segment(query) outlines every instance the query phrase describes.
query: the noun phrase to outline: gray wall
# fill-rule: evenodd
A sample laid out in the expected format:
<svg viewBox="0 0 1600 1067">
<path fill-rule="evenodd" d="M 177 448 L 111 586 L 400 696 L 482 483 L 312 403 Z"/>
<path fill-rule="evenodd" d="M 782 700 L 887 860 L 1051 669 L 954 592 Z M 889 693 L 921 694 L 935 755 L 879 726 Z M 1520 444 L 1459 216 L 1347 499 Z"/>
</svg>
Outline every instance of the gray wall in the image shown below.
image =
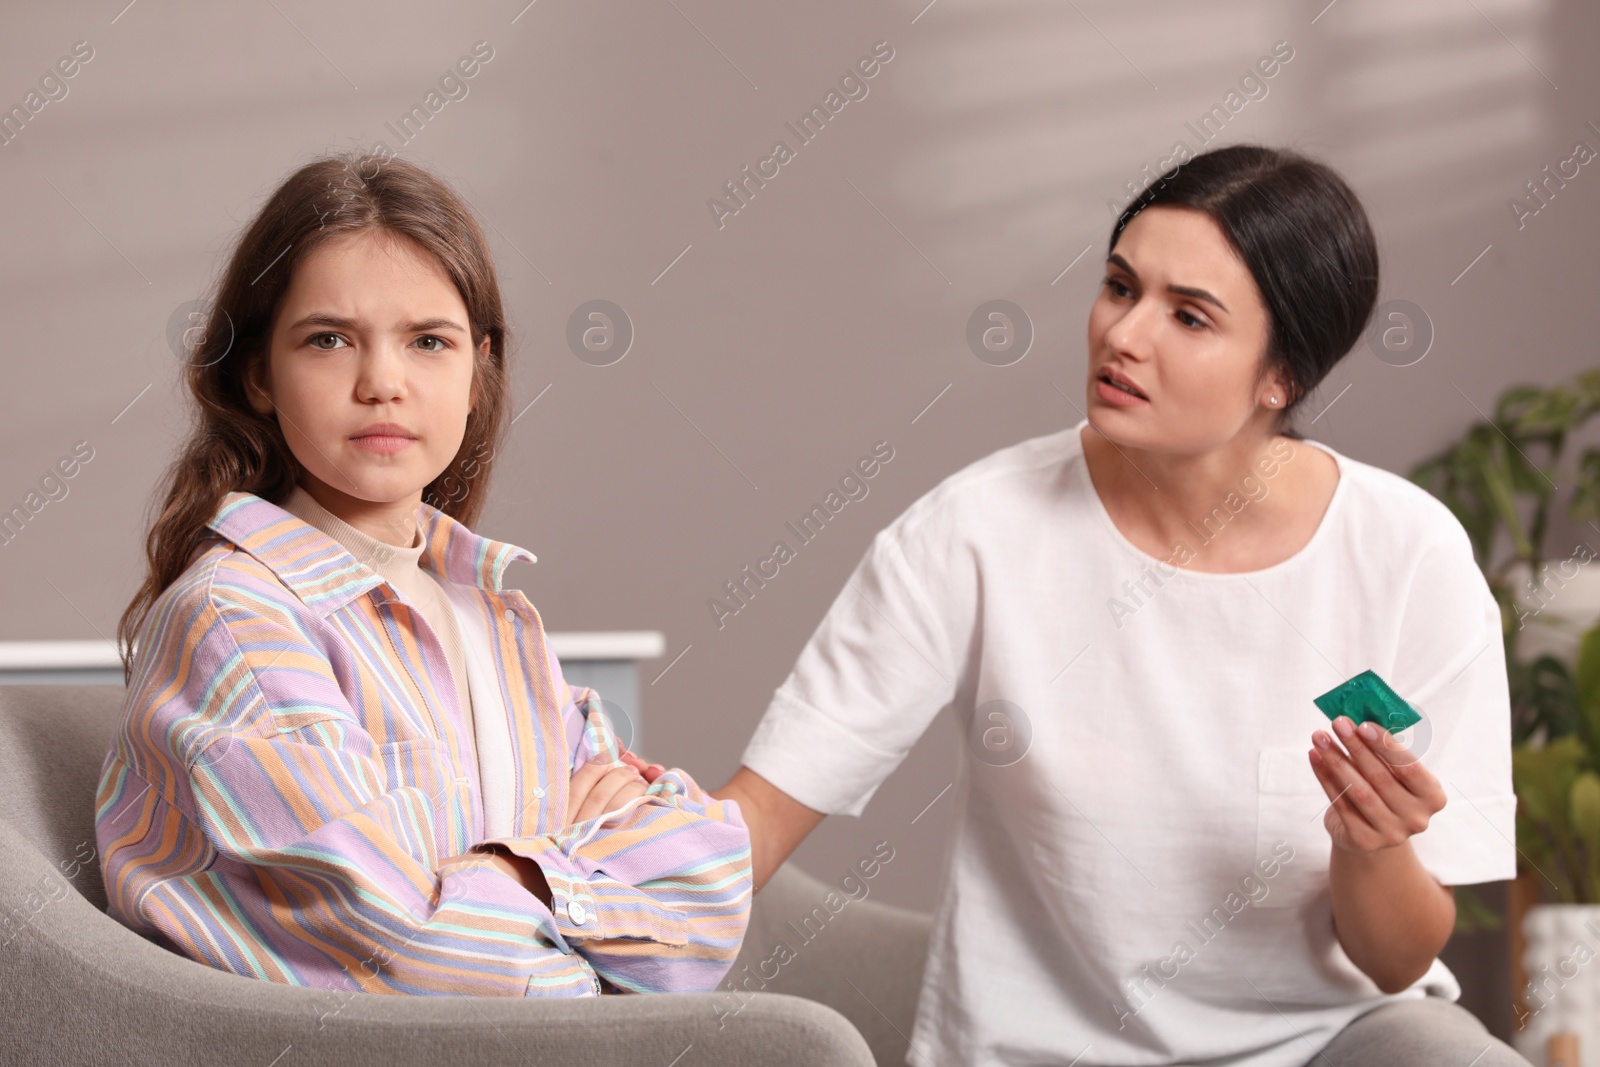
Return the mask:
<svg viewBox="0 0 1600 1067">
<path fill-rule="evenodd" d="M 1342 169 L 1367 202 L 1385 254 L 1383 296 L 1423 307 L 1435 334 L 1426 359 L 1399 369 L 1358 348 L 1307 405 L 1305 432 L 1357 458 L 1400 471 L 1458 433 L 1512 381 L 1554 382 L 1590 365 L 1600 167 L 1588 166 L 1521 228 L 1507 202 L 1581 140 L 1600 149 L 1596 7 L 1573 0 L 1350 0 L 1043 4 L 968 0 L 779 4 L 654 0 L 635 2 L 318 5 L 295 0 L 240 6 L 115 1 L 9 8 L 0 37 L 0 104 L 19 103 L 56 60 L 87 39 L 95 55 L 0 153 L 7 388 L 0 392 L 0 506 L 9 507 L 80 440 L 95 456 L 0 554 L 0 639 L 107 636 L 136 582 L 144 510 L 185 418 L 167 338 L 169 315 L 205 290 L 232 238 L 283 174 L 326 149 L 400 142 L 389 128 L 481 39 L 494 57 L 401 151 L 453 180 L 489 222 L 515 329 L 516 407 L 540 398 L 515 424 L 481 531 L 531 547 L 541 560 L 519 576 L 552 629 L 662 629 L 668 654 L 643 668 L 651 755 L 719 785 L 731 772 L 757 718 L 873 534 L 943 476 L 999 447 L 1077 421 L 1085 387 L 1084 334 L 1115 198 L 1174 147 L 1280 39 L 1295 55 L 1221 131 L 1218 143 L 1253 140 L 1300 147 Z M 897 850 L 875 889 L 882 899 L 930 907 L 950 826 L 948 795 L 914 819 L 952 778 L 957 733 L 941 720 L 859 820 L 831 819 L 801 849 L 802 864 L 830 879 L 882 838 Z M 895 458 L 745 609 L 718 628 L 706 603 L 880 439 Z M 969 313 L 994 297 L 1020 304 L 1037 333 L 1027 357 L 1005 368 L 979 362 L 963 338 Z M 602 368 L 579 361 L 564 340 L 569 314 L 597 297 L 625 308 L 637 334 L 625 359 Z M 895 56 L 810 144 L 786 130 L 882 39 Z M 781 138 L 796 156 L 720 229 L 706 201 Z"/>
</svg>

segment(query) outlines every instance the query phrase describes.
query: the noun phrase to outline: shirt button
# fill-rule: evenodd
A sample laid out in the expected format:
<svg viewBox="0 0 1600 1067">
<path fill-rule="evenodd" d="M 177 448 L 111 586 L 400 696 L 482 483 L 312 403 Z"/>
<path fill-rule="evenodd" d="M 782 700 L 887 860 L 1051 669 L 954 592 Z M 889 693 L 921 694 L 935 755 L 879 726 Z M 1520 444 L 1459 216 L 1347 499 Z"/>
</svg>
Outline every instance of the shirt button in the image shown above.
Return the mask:
<svg viewBox="0 0 1600 1067">
<path fill-rule="evenodd" d="M 515 612 L 512 609 L 506 608 L 503 613 L 504 619 L 508 622 L 514 622 L 516 618 Z"/>
<path fill-rule="evenodd" d="M 567 913 L 572 922 L 576 925 L 581 926 L 586 923 L 588 916 L 586 910 L 580 901 L 573 899 L 567 904 Z"/>
<path fill-rule="evenodd" d="M 546 793 L 545 789 L 541 786 L 537 786 L 532 789 L 532 794 L 537 798 L 542 799 L 545 797 Z"/>
</svg>

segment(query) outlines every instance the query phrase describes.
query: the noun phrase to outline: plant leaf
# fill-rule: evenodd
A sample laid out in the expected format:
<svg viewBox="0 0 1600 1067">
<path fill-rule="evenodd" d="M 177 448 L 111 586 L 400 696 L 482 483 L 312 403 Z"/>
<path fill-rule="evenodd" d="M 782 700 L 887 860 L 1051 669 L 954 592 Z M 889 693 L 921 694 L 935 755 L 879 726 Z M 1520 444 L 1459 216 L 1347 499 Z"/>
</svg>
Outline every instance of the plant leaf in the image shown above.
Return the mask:
<svg viewBox="0 0 1600 1067">
<path fill-rule="evenodd" d="M 1546 742 L 1572 734 L 1576 728 L 1579 704 L 1572 677 L 1566 665 L 1553 656 L 1544 655 L 1530 662 L 1511 660 L 1507 663 L 1512 704 L 1513 743 L 1520 746 L 1542 730 Z"/>
<path fill-rule="evenodd" d="M 1517 556 L 1524 559 L 1536 559 L 1535 549 L 1526 535 L 1517 507 L 1509 469 L 1508 444 L 1505 438 L 1497 436 L 1488 439 L 1488 462 L 1480 469 L 1486 501 L 1492 508 L 1495 515 L 1504 525 L 1512 539 Z"/>
<path fill-rule="evenodd" d="M 1574 830 L 1582 845 L 1580 851 L 1582 859 L 1575 865 L 1582 879 L 1582 887 L 1578 895 L 1582 903 L 1595 903 L 1600 894 L 1600 776 L 1591 769 L 1579 775 L 1573 785 L 1570 798 L 1570 820 Z"/>
<path fill-rule="evenodd" d="M 1591 520 L 1600 515 L 1600 449 L 1588 448 L 1580 456 L 1575 476 L 1573 493 L 1569 504 L 1568 515 L 1575 520 Z"/>
<path fill-rule="evenodd" d="M 1576 777 L 1571 788 L 1569 802 L 1569 822 L 1578 836 L 1592 852 L 1600 850 L 1600 775 L 1588 769 Z"/>
<path fill-rule="evenodd" d="M 1600 621 L 1582 635 L 1573 677 L 1578 709 L 1577 721 L 1574 725 L 1589 747 L 1592 765 L 1600 766 Z"/>
<path fill-rule="evenodd" d="M 1513 779 L 1516 793 L 1526 804 L 1529 815 L 1565 837 L 1570 830 L 1569 801 L 1572 786 L 1584 765 L 1586 754 L 1583 744 L 1576 736 L 1569 735 L 1539 747 L 1525 745 L 1513 752 Z"/>
</svg>

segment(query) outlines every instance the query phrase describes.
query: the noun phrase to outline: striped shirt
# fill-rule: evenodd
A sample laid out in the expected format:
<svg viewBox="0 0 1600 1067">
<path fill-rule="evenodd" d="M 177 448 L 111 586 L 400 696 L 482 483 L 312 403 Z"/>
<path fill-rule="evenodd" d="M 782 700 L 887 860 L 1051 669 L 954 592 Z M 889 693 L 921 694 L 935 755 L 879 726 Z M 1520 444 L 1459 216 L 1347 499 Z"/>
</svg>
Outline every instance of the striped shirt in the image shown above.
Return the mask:
<svg viewBox="0 0 1600 1067">
<path fill-rule="evenodd" d="M 553 896 L 549 907 L 487 859 L 475 749 L 438 638 L 393 587 L 322 532 L 254 494 L 229 493 L 188 569 L 158 599 L 142 632 L 116 738 L 101 770 L 95 828 L 111 914 L 129 927 L 195 960 L 238 974 L 303 986 L 393 994 L 532 996 L 712 990 L 733 962 L 748 920 L 752 887 L 749 836 L 736 802 L 714 800 L 681 769 L 668 769 L 641 798 L 588 821 L 563 826 L 571 771 L 595 757 L 618 763 L 622 748 L 593 690 L 565 683 L 532 603 L 500 582 L 509 562 L 533 559 L 525 549 L 481 537 L 432 507 L 421 506 L 425 568 L 465 589 L 487 620 L 515 766 L 513 832 L 497 843 L 539 864 Z"/>
</svg>

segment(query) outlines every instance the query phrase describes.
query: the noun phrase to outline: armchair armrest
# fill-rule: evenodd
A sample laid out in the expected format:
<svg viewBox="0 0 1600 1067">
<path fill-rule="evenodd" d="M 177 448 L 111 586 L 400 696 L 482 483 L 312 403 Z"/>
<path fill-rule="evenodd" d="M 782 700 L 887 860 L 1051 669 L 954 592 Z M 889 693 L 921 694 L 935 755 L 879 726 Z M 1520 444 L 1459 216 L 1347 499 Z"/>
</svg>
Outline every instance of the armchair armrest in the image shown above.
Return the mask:
<svg viewBox="0 0 1600 1067">
<path fill-rule="evenodd" d="M 730 1027 L 758 1004 L 758 994 L 786 994 L 825 1004 L 849 1020 L 864 1037 L 880 1067 L 901 1067 L 906 1059 L 928 948 L 932 922 L 931 915 L 882 904 L 867 897 L 857 900 L 790 863 L 780 868 L 755 898 L 744 944 L 719 992 L 726 1010 L 747 1004 L 729 1023 Z"/>
<path fill-rule="evenodd" d="M 736 1018 L 724 1020 L 718 994 L 670 994 L 567 1000 L 478 997 L 417 997 L 359 994 L 299 987 L 232 975 L 174 954 L 141 937 L 92 905 L 37 848 L 10 825 L 0 823 L 0 980 L 0 1063 L 123 1064 L 159 1067 L 174 1063 L 230 1063 L 256 1067 L 429 1067 L 460 1062 L 555 1063 L 601 1067 L 667 1067 L 681 1059 L 695 1067 L 759 1063 L 788 1067 L 871 1066 L 869 1047 L 845 1018 L 824 1005 L 794 996 L 766 995 L 751 998 Z"/>
</svg>

